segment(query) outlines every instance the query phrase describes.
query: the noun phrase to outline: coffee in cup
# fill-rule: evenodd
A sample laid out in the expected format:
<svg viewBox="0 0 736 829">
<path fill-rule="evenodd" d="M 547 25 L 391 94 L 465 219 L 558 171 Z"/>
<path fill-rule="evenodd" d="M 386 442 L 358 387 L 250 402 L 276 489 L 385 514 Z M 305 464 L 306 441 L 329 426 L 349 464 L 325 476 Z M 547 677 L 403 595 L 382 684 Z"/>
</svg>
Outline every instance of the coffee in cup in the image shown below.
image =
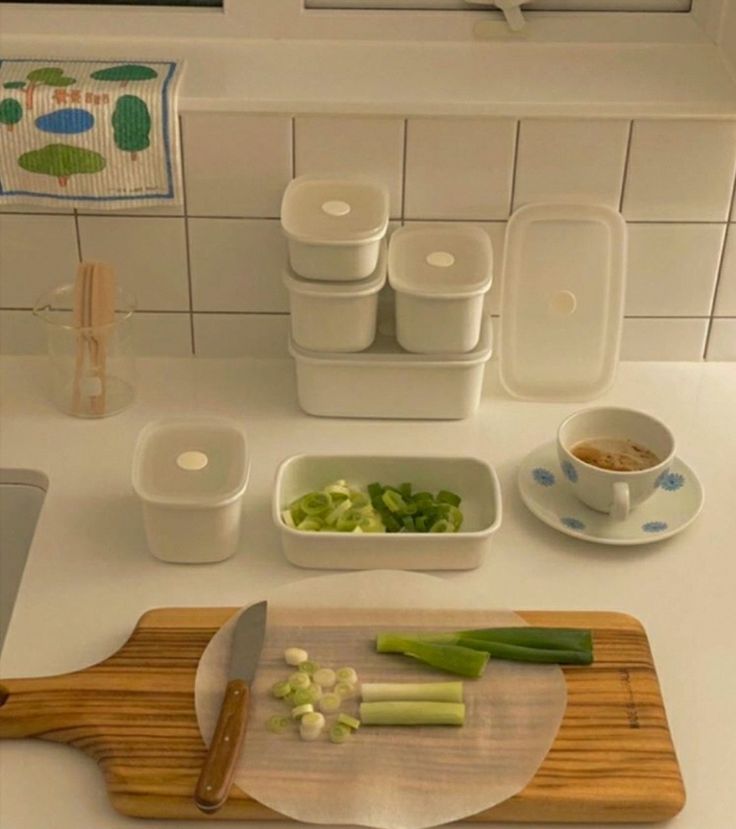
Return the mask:
<svg viewBox="0 0 736 829">
<path fill-rule="evenodd" d="M 558 429 L 557 448 L 564 482 L 581 502 L 593 509 L 608 514 L 615 520 L 624 520 L 631 510 L 654 494 L 660 476 L 668 470 L 675 456 L 675 443 L 673 435 L 666 425 L 648 414 L 634 410 L 610 407 L 589 409 L 577 412 L 566 419 Z"/>
<path fill-rule="evenodd" d="M 581 441 L 570 448 L 571 454 L 581 461 L 601 469 L 623 472 L 632 472 L 645 470 L 659 464 L 661 459 L 651 450 L 642 444 L 626 438 L 618 438 L 602 437 Z"/>
</svg>

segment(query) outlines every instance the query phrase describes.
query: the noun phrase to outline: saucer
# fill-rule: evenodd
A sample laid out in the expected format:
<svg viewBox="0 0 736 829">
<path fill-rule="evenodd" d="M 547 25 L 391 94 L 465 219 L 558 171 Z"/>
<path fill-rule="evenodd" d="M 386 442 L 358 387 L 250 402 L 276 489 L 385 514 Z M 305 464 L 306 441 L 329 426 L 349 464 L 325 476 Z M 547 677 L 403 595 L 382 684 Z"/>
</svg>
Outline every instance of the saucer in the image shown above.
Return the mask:
<svg viewBox="0 0 736 829">
<path fill-rule="evenodd" d="M 522 499 L 531 512 L 549 526 L 571 536 L 596 543 L 615 545 L 636 545 L 656 542 L 675 535 L 692 523 L 702 510 L 704 499 L 703 489 L 693 470 L 679 458 L 675 458 L 668 472 L 658 478 L 655 494 L 633 509 L 624 521 L 615 521 L 605 514 L 591 509 L 578 500 L 567 485 L 558 459 L 556 442 L 549 442 L 530 453 L 521 464 L 518 474 L 518 485 Z"/>
</svg>

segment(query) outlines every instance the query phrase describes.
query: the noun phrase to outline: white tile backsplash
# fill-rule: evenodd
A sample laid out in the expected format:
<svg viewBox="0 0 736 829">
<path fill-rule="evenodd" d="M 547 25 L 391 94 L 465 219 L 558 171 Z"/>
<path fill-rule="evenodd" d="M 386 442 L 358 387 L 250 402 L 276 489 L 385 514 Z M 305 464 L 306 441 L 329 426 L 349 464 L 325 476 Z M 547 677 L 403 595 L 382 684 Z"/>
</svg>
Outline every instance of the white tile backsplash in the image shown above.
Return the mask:
<svg viewBox="0 0 736 829">
<path fill-rule="evenodd" d="M 409 119 L 407 126 L 405 217 L 409 219 L 441 219 L 484 220 L 505 219 L 509 216 L 512 188 L 517 122 L 509 119 L 428 119 Z"/>
<path fill-rule="evenodd" d="M 194 313 L 195 344 L 197 356 L 206 357 L 288 357 L 289 318 L 288 314 L 214 314 Z"/>
<path fill-rule="evenodd" d="M 80 216 L 78 220 L 83 259 L 95 259 L 111 263 L 116 267 L 119 284 L 136 296 L 138 308 L 163 311 L 189 309 L 189 297 L 185 226 L 185 220 L 177 218 Z"/>
<path fill-rule="evenodd" d="M 374 177 L 388 188 L 390 199 L 390 214 L 392 218 L 401 217 L 404 134 L 404 119 L 362 117 L 350 118 L 318 117 L 296 117 L 295 122 L 295 175 L 314 174 L 343 175 L 358 174 Z"/>
<path fill-rule="evenodd" d="M 514 209 L 529 203 L 555 201 L 603 204 L 618 210 L 620 201 L 630 126 L 630 121 L 608 120 L 539 120 L 521 120 L 520 128 L 514 197 Z"/>
<path fill-rule="evenodd" d="M 178 312 L 172 313 L 138 312 L 133 316 L 133 346 L 135 353 L 148 356 L 162 356 L 183 357 L 192 355 L 192 343 L 191 320 L 189 313 Z"/>
<path fill-rule="evenodd" d="M 624 195 L 623 212 L 626 220 L 727 221 L 736 167 L 736 121 L 652 120 L 654 121 L 634 121 Z"/>
<path fill-rule="evenodd" d="M 278 220 L 201 219 L 189 219 L 189 233 L 193 299 L 194 311 L 215 311 L 288 312 L 288 293 L 282 282 L 282 275 L 287 256 L 286 245 Z"/>
<path fill-rule="evenodd" d="M 736 316 L 736 224 L 730 224 L 728 229 L 715 306 L 715 314 L 719 316 Z"/>
<path fill-rule="evenodd" d="M 40 295 L 50 288 L 74 281 L 78 259 L 78 249 L 74 216 L 24 215 L 0 214 L 0 305 L 4 308 L 32 308 Z"/>
<path fill-rule="evenodd" d="M 623 182 L 623 210 L 630 229 L 630 258 L 623 354 L 628 359 L 701 359 L 711 315 L 736 318 L 736 224 L 722 246 L 728 211 L 735 211 L 736 120 L 636 120 L 628 153 L 629 120 L 489 118 L 341 116 L 201 112 L 182 115 L 184 162 L 188 200 L 186 215 L 171 207 L 136 210 L 59 212 L 22 205 L 0 207 L 0 352 L 45 350 L 43 328 L 27 310 L 47 287 L 74 280 L 80 236 L 83 257 L 113 261 L 123 283 L 138 297 L 137 342 L 139 354 L 187 355 L 194 345 L 197 355 L 286 355 L 288 297 L 280 278 L 286 251 L 278 220 L 283 190 L 293 173 L 369 174 L 385 182 L 391 193 L 392 229 L 404 222 L 460 221 L 481 224 L 491 237 L 495 257 L 493 286 L 485 301 L 487 311 L 499 314 L 505 227 L 511 208 L 536 200 L 576 200 L 618 205 Z M 733 320 L 713 320 L 708 356 L 732 354 Z"/>
<path fill-rule="evenodd" d="M 725 228 L 723 224 L 633 223 L 628 225 L 629 237 L 629 254 L 625 314 L 632 316 L 710 316 L 723 243 Z"/>
<path fill-rule="evenodd" d="M 703 355 L 708 325 L 708 319 L 676 318 L 625 318 L 623 326 L 620 359 L 626 361 L 632 360 L 637 361 L 647 360 L 656 361 L 700 361 Z"/>
<path fill-rule="evenodd" d="M 736 360 L 736 318 L 727 319 L 721 318 L 717 318 L 713 320 L 708 346 L 707 359 L 713 361 L 732 361 Z"/>
<path fill-rule="evenodd" d="M 283 190 L 292 176 L 292 122 L 290 117 L 278 115 L 254 115 L 239 113 L 188 113 L 181 118 L 184 149 L 184 167 L 188 214 L 193 216 L 278 217 Z"/>
<path fill-rule="evenodd" d="M 15 355 L 39 355 L 47 353 L 47 341 L 43 323 L 33 315 L 31 311 L 0 310 L 0 354 Z"/>
</svg>

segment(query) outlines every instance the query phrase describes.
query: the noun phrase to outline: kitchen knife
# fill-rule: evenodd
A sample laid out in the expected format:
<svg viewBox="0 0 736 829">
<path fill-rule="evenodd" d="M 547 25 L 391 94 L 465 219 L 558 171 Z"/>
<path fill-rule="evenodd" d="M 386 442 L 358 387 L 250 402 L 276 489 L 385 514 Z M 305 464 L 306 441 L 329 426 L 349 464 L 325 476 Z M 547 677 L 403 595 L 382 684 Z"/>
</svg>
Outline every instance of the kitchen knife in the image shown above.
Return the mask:
<svg viewBox="0 0 736 829">
<path fill-rule="evenodd" d="M 236 764 L 240 754 L 246 731 L 250 698 L 250 685 L 253 679 L 263 644 L 267 611 L 267 602 L 263 601 L 244 609 L 236 624 L 232 639 L 231 658 L 228 681 L 213 737 L 195 791 L 195 802 L 199 809 L 208 814 L 216 812 L 228 797 Z"/>
</svg>

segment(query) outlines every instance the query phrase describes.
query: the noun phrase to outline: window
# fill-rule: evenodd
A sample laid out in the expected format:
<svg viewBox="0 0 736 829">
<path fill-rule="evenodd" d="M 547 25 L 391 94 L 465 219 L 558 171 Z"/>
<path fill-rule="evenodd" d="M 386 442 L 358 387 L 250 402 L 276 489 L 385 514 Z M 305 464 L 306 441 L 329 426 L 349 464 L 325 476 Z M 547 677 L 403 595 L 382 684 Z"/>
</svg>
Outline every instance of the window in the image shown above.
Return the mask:
<svg viewBox="0 0 736 829">
<path fill-rule="evenodd" d="M 692 4 L 690 0 L 524 0 L 523 9 L 531 11 L 537 10 L 554 11 L 584 11 L 607 12 L 615 11 L 660 12 L 689 12 Z M 305 7 L 316 9 L 372 9 L 417 10 L 463 10 L 478 9 L 478 5 L 462 0 L 306 0 Z"/>
</svg>

